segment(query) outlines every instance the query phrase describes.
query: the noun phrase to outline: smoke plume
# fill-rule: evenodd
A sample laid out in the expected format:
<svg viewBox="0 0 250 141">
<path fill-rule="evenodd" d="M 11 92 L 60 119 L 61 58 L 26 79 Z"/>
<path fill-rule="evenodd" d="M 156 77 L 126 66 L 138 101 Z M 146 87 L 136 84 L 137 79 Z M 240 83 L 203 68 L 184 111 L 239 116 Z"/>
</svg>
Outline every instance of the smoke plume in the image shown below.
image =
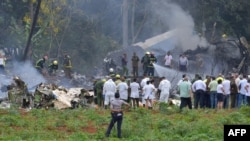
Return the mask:
<svg viewBox="0 0 250 141">
<path fill-rule="evenodd" d="M 201 37 L 198 32 L 197 34 L 195 31 L 195 26 L 194 21 L 191 15 L 185 11 L 178 5 L 167 1 L 163 1 L 159 2 L 151 1 L 150 6 L 154 15 L 154 17 L 158 17 L 157 18 L 162 20 L 161 22 L 166 24 L 166 25 L 169 29 L 170 30 L 174 30 L 175 32 L 173 36 L 174 36 L 175 40 L 175 46 L 180 47 L 184 51 L 190 49 L 194 49 L 198 46 L 202 47 L 206 47 L 209 45 L 208 44 L 205 38 Z"/>
</svg>

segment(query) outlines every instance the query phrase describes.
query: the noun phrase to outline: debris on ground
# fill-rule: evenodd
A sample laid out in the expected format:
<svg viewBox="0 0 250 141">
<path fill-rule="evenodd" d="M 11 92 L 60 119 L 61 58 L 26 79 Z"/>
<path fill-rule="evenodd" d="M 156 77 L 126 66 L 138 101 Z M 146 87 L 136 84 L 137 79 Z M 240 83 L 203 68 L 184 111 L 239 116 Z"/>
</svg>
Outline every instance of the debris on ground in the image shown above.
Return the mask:
<svg viewBox="0 0 250 141">
<path fill-rule="evenodd" d="M 20 78 L 16 76 L 15 76 L 12 83 L 6 86 L 8 95 L 4 98 L 2 98 L 1 103 L 4 105 L 1 107 L 9 107 L 8 104 L 4 104 L 4 102 L 9 102 L 18 106 L 18 107 L 25 108 L 50 108 L 52 107 L 58 109 L 72 108 L 72 109 L 80 107 L 95 107 L 93 106 L 94 98 L 94 93 L 91 89 L 87 89 L 82 87 L 78 87 L 66 88 L 62 86 L 57 85 L 53 83 L 41 83 L 37 85 L 36 86 L 34 92 L 32 92 L 28 91 L 27 84 Z M 87 84 L 89 83 L 85 83 L 83 84 Z M 8 106 L 3 106 L 6 105 Z"/>
</svg>

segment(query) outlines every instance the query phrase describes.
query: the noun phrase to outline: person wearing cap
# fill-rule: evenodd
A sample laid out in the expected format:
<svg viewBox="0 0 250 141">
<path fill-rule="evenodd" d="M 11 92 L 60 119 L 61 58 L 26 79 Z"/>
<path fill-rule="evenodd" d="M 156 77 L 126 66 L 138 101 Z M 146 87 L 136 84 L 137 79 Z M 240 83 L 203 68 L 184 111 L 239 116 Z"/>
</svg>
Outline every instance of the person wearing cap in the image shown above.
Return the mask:
<svg viewBox="0 0 250 141">
<path fill-rule="evenodd" d="M 119 74 L 116 74 L 115 77 L 115 81 L 116 87 L 121 81 L 121 79 Z"/>
<path fill-rule="evenodd" d="M 123 137 L 121 135 L 121 127 L 123 119 L 123 116 L 122 105 L 127 105 L 129 107 L 131 106 L 126 102 L 120 99 L 120 95 L 117 91 L 117 93 L 115 93 L 115 99 L 112 100 L 110 104 L 110 107 L 112 119 L 111 120 L 105 135 L 107 136 L 105 137 L 109 137 L 112 129 L 115 123 L 117 122 L 117 134 L 118 138 L 119 138 Z"/>
<path fill-rule="evenodd" d="M 49 65 L 48 69 L 49 68 L 48 72 L 50 76 L 55 75 L 55 74 L 58 69 L 58 62 L 59 61 L 55 60 Z"/>
<path fill-rule="evenodd" d="M 67 78 L 71 79 L 72 77 L 71 72 L 72 74 L 72 64 L 71 59 L 69 55 L 65 54 L 64 56 L 63 65 L 65 76 Z"/>
<path fill-rule="evenodd" d="M 151 52 L 149 59 L 149 63 L 147 67 L 149 68 L 147 68 L 148 70 L 148 76 L 154 76 L 154 63 L 157 63 L 157 58 L 155 57 L 153 52 Z"/>
<path fill-rule="evenodd" d="M 113 68 L 110 68 L 109 71 L 109 76 L 114 79 L 116 75 Z"/>
<path fill-rule="evenodd" d="M 148 73 L 148 67 L 147 67 L 149 63 L 150 56 L 150 52 L 146 52 L 144 56 L 142 57 L 141 62 L 143 66 L 143 75 L 147 75 Z"/>
<path fill-rule="evenodd" d="M 45 64 L 48 59 L 48 56 L 46 55 L 44 55 L 43 58 L 39 59 L 36 63 L 36 66 L 35 67 L 38 71 L 39 72 L 44 75 L 45 75 L 45 70 L 44 72 L 45 66 Z"/>
</svg>

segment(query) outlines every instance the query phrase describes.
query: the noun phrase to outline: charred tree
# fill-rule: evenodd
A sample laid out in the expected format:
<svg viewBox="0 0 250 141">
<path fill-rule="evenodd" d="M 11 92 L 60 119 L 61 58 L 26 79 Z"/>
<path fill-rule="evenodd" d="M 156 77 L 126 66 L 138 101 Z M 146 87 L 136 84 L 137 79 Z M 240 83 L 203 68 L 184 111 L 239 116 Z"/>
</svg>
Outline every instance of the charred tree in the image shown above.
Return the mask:
<svg viewBox="0 0 250 141">
<path fill-rule="evenodd" d="M 33 20 L 29 36 L 27 42 L 24 52 L 23 59 L 23 61 L 26 61 L 28 54 L 28 53 L 30 50 L 30 45 L 32 37 L 36 24 L 38 16 L 41 3 L 41 0 L 38 0 L 37 6 L 36 9 Z"/>
</svg>

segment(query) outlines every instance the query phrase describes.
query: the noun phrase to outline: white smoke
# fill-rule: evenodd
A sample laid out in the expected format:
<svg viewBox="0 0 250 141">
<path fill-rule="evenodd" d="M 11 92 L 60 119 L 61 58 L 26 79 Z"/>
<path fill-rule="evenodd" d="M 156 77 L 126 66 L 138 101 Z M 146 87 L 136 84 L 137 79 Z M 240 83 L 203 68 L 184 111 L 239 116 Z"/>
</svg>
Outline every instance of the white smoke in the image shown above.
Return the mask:
<svg viewBox="0 0 250 141">
<path fill-rule="evenodd" d="M 31 88 L 37 85 L 37 84 L 46 82 L 45 78 L 39 73 L 38 72 L 35 68 L 30 61 L 25 61 L 27 62 L 19 63 L 15 62 L 13 63 L 13 67 L 11 71 L 12 75 L 14 76 L 18 76 L 20 78 L 27 84 L 28 88 Z"/>
<path fill-rule="evenodd" d="M 205 38 L 201 37 L 195 30 L 195 26 L 194 21 L 191 15 L 182 9 L 179 5 L 165 1 L 158 2 L 152 1 L 150 6 L 152 10 L 152 12 L 157 19 L 161 19 L 162 23 L 166 24 L 170 31 L 171 30 L 175 30 L 174 39 L 175 37 L 175 46 L 177 46 L 181 47 L 184 51 L 189 49 L 193 49 L 197 48 L 197 46 L 203 47 L 207 47 L 208 43 Z"/>
</svg>

